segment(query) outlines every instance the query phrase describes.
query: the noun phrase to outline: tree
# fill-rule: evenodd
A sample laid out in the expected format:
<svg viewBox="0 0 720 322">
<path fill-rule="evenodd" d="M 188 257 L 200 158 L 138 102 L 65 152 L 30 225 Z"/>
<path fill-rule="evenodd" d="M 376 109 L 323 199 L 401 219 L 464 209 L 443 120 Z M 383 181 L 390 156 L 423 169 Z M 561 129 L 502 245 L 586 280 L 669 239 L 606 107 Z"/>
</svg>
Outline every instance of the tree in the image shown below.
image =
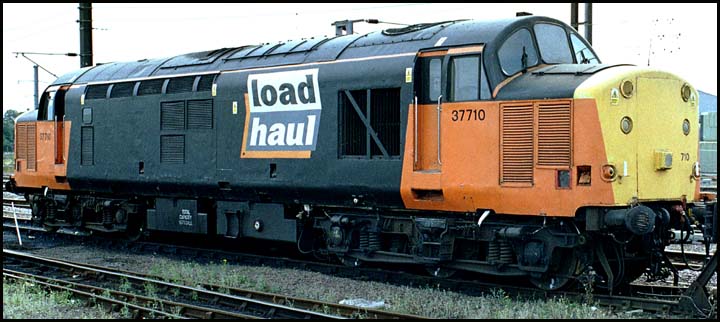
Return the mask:
<svg viewBox="0 0 720 322">
<path fill-rule="evenodd" d="M 4 113 L 3 122 L 3 152 L 12 152 L 14 148 L 14 121 L 21 113 L 15 110 L 10 109 Z"/>
</svg>

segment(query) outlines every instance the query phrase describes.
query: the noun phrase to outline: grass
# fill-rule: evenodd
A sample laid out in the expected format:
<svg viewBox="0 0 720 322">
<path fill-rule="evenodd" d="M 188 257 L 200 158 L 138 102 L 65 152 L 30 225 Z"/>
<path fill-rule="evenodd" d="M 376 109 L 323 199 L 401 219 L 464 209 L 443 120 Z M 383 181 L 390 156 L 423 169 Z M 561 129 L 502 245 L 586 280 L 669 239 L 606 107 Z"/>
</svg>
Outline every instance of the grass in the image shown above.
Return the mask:
<svg viewBox="0 0 720 322">
<path fill-rule="evenodd" d="M 13 156 L 15 155 L 11 152 L 4 152 L 3 155 L 3 174 L 10 174 L 14 173 L 14 161 Z"/>
<path fill-rule="evenodd" d="M 68 319 L 112 319 L 117 318 L 130 317 L 130 314 L 122 315 L 122 310 L 120 315 L 107 313 L 101 306 L 88 306 L 87 302 L 73 298 L 69 292 L 65 292 L 47 291 L 35 284 L 31 283 L 3 278 L 3 319 L 55 319 L 59 318 Z"/>
<path fill-rule="evenodd" d="M 371 300 L 384 300 L 386 304 L 385 310 L 437 318 L 490 319 L 543 319 L 566 318 L 579 319 L 615 318 L 621 317 L 603 308 L 599 308 L 587 303 L 580 303 L 566 299 L 514 300 L 500 290 L 481 297 L 474 297 L 433 287 L 418 287 L 396 286 L 375 282 L 365 282 L 299 270 L 233 265 L 229 265 L 225 262 L 204 265 L 190 262 L 179 263 L 163 259 L 159 259 L 150 266 L 149 273 L 177 282 L 185 281 L 190 286 L 204 283 L 276 293 L 336 303 L 343 299 L 356 298 L 363 298 Z"/>
</svg>

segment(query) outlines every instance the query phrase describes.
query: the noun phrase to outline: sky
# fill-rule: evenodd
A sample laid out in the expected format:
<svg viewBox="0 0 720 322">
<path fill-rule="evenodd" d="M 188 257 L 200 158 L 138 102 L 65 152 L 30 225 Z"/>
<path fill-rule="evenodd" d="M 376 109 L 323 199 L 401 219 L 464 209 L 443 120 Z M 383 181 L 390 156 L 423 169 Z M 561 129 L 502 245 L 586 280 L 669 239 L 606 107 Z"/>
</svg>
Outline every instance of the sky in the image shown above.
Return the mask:
<svg viewBox="0 0 720 322">
<path fill-rule="evenodd" d="M 522 11 L 555 18 L 570 24 L 570 3 L 537 4 L 395 3 L 311 4 L 187 4 L 93 3 L 93 63 L 103 63 L 167 57 L 194 52 L 253 44 L 281 42 L 303 38 L 335 36 L 331 22 L 348 19 L 377 19 L 384 22 L 407 24 L 462 19 L 489 19 L 511 17 Z M 595 3 L 593 7 L 593 48 L 604 63 L 627 63 L 666 70 L 683 78 L 702 91 L 717 96 L 717 3 L 699 4 L 624 4 Z M 78 3 L 28 4 L 3 2 L 3 111 L 10 109 L 24 111 L 33 108 L 33 63 L 12 52 L 79 53 Z M 79 57 L 34 54 L 27 56 L 57 76 L 80 68 Z M 385 23 L 377 24 L 355 23 L 354 32 L 361 34 L 398 26 Z M 56 78 L 40 68 L 39 73 L 40 93 Z M 579 4 L 579 21 L 584 22 L 584 4 Z M 580 34 L 584 36 L 584 27 L 580 26 Z"/>
</svg>

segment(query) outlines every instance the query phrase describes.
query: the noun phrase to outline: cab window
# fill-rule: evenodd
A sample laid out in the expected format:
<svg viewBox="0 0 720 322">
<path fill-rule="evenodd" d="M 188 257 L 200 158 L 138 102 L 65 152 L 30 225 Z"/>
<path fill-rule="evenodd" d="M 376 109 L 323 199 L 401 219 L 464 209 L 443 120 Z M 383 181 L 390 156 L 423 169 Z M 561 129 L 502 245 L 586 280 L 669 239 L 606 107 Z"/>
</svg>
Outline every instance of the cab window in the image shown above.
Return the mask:
<svg viewBox="0 0 720 322">
<path fill-rule="evenodd" d="M 416 69 L 420 72 L 417 76 L 418 81 L 417 84 L 418 98 L 421 104 L 433 103 L 437 101 L 442 91 L 442 85 L 441 81 L 443 60 L 442 56 L 439 57 L 436 56 L 432 57 L 423 57 L 419 58 L 418 64 L 420 68 Z"/>
<path fill-rule="evenodd" d="M 502 71 L 504 72 L 506 76 L 510 76 L 529 67 L 534 66 L 538 64 L 538 55 L 533 42 L 533 39 L 530 33 L 527 29 L 520 29 L 513 33 L 503 44 L 498 51 L 498 54 Z"/>
<path fill-rule="evenodd" d="M 48 96 L 47 103 L 46 120 L 52 120 L 55 113 L 55 92 L 48 92 L 47 95 Z"/>
<path fill-rule="evenodd" d="M 565 30 L 561 27 L 557 25 L 539 23 L 534 26 L 534 29 L 538 44 L 541 56 L 543 61 L 548 64 L 573 63 L 573 59 Z"/>
<path fill-rule="evenodd" d="M 442 62 L 440 58 L 434 58 L 429 61 L 428 75 L 429 89 L 429 94 L 428 101 L 436 101 L 440 94 L 441 90 L 441 68 Z"/>
<path fill-rule="evenodd" d="M 600 63 L 598 59 L 579 37 L 575 34 L 571 34 L 570 36 L 573 47 L 575 58 L 577 63 L 582 64 L 595 64 Z"/>
<path fill-rule="evenodd" d="M 480 71 L 480 61 L 479 56 L 466 56 L 462 57 L 456 57 L 452 58 L 450 68 L 451 85 L 450 88 L 450 101 L 464 101 L 477 100 L 479 99 Z"/>
<path fill-rule="evenodd" d="M 39 103 L 38 120 L 53 120 L 56 118 L 61 122 L 64 115 L 64 106 L 65 90 L 61 89 L 56 91 L 54 90 L 45 92 L 42 96 Z"/>
<path fill-rule="evenodd" d="M 55 99 L 56 91 L 49 91 L 44 93 L 43 94 L 39 103 L 38 120 L 52 120 L 55 112 Z"/>
</svg>

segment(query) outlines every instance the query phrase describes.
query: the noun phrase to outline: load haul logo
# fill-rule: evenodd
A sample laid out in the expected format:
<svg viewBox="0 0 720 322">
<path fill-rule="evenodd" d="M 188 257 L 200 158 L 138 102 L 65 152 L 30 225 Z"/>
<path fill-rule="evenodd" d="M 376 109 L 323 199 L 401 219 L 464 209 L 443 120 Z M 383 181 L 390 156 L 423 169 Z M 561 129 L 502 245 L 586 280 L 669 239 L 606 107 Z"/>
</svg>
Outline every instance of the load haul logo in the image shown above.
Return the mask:
<svg viewBox="0 0 720 322">
<path fill-rule="evenodd" d="M 241 158 L 310 158 L 311 152 L 315 150 L 322 106 L 320 98 L 318 79 L 318 69 L 301 70 L 261 74 L 252 74 L 248 76 L 247 85 L 248 91 L 245 95 L 246 116 L 242 148 Z"/>
</svg>

